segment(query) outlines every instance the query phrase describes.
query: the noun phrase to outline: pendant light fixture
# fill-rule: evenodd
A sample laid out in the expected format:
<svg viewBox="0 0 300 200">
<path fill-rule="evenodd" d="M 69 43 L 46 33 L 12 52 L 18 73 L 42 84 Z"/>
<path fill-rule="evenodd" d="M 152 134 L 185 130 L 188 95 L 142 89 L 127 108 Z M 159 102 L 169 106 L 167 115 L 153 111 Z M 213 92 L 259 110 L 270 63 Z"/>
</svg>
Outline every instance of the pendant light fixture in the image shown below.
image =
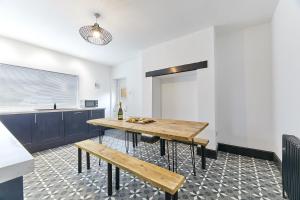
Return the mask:
<svg viewBox="0 0 300 200">
<path fill-rule="evenodd" d="M 94 25 L 84 26 L 79 29 L 79 32 L 83 39 L 84 39 L 88 42 L 97 45 L 106 45 L 112 41 L 112 36 L 108 31 L 103 28 L 99 26 L 98 21 L 98 17 L 99 19 L 100 15 L 99 13 L 95 13 L 94 15 L 96 19 L 96 23 L 95 21 Z"/>
</svg>

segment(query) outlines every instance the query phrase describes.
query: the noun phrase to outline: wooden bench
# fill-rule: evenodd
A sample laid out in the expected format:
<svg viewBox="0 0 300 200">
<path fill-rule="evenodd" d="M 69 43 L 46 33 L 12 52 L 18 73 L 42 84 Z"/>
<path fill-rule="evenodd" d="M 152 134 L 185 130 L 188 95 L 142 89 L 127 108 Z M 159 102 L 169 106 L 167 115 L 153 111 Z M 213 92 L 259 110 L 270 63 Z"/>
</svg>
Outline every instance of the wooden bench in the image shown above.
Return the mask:
<svg viewBox="0 0 300 200">
<path fill-rule="evenodd" d="M 116 190 L 119 190 L 120 177 L 120 173 L 119 169 L 129 172 L 136 176 L 142 180 L 148 182 L 155 187 L 159 188 L 165 192 L 165 199 L 178 199 L 178 192 L 179 188 L 183 185 L 185 179 L 184 176 L 178 174 L 170 171 L 164 168 L 158 166 L 138 159 L 121 152 L 112 149 L 103 144 L 97 143 L 91 140 L 86 140 L 74 144 L 78 149 L 78 173 L 82 173 L 82 150 L 86 151 L 87 165 L 87 169 L 90 169 L 90 154 L 91 154 L 107 162 L 108 164 L 108 195 L 111 196 L 112 194 L 112 165 L 116 166 Z"/>
</svg>

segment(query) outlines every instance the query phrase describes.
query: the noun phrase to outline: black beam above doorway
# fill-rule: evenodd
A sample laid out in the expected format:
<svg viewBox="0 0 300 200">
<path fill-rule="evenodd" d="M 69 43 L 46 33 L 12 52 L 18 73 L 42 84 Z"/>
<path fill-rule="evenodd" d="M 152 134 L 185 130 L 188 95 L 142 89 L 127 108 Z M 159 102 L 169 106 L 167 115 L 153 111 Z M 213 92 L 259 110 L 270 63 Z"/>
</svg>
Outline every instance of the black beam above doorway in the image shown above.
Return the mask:
<svg viewBox="0 0 300 200">
<path fill-rule="evenodd" d="M 146 77 L 154 77 L 166 75 L 178 73 L 192 71 L 208 67 L 208 61 L 202 61 L 200 62 L 194 63 L 177 66 L 162 69 L 146 72 Z"/>
</svg>

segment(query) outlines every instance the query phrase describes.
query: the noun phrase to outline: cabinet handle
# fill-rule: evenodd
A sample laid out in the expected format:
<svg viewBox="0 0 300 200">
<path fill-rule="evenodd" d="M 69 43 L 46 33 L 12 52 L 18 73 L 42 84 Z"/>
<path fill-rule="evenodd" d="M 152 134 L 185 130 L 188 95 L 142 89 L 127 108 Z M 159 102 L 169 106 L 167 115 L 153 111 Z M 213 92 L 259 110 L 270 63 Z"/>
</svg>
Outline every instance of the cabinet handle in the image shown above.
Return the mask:
<svg viewBox="0 0 300 200">
<path fill-rule="evenodd" d="M 91 109 L 91 119 L 93 116 L 93 111 Z"/>
<path fill-rule="evenodd" d="M 84 112 L 76 112 L 73 114 L 82 114 Z"/>
<path fill-rule="evenodd" d="M 64 116 L 62 111 L 62 122 L 64 120 Z"/>
<path fill-rule="evenodd" d="M 37 115 L 35 113 L 34 120 L 35 125 L 37 122 Z"/>
</svg>

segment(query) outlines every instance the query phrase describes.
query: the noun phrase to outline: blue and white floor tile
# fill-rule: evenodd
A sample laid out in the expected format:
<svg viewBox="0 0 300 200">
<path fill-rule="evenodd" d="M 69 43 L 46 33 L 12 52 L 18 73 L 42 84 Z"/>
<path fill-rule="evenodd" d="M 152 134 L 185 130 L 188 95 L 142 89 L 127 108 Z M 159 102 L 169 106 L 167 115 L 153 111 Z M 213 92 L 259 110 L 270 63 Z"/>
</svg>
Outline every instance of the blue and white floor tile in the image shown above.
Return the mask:
<svg viewBox="0 0 300 200">
<path fill-rule="evenodd" d="M 106 163 L 102 162 L 100 167 L 97 159 L 91 156 L 91 170 L 87 171 L 85 167 L 80 175 L 77 172 L 77 148 L 72 145 L 67 145 L 57 148 L 48 150 L 34 154 L 35 160 L 35 168 L 34 172 L 29 174 L 24 177 L 24 195 L 26 200 L 40 200 L 47 199 L 60 200 L 93 199 L 132 199 L 151 200 L 164 199 L 164 193 L 148 184 L 132 176 L 131 174 L 121 171 L 120 184 L 120 190 L 116 192 L 115 189 L 112 197 L 107 197 L 107 183 L 106 179 L 107 167 Z M 282 199 L 281 178 L 279 170 L 273 162 L 236 155 L 227 153 L 219 152 L 217 160 L 207 159 L 207 166 L 206 170 L 201 170 L 201 161 L 200 157 L 196 156 L 197 171 L 197 176 L 193 176 L 189 147 L 183 144 L 178 144 L 178 158 L 179 173 L 185 176 L 186 180 L 184 185 L 179 192 L 179 199 L 191 199 L 195 200 L 199 199 L 210 200 L 247 200 L 251 199 L 268 200 L 278 200 Z M 142 141 L 134 152 L 130 147 L 130 154 L 148 162 L 167 167 L 166 158 L 159 155 L 159 142 L 152 144 L 142 143 Z M 125 152 L 124 137 L 123 133 L 113 130 L 107 130 L 102 142 L 115 149 Z M 83 156 L 83 167 L 85 165 L 85 159 Z"/>
</svg>

